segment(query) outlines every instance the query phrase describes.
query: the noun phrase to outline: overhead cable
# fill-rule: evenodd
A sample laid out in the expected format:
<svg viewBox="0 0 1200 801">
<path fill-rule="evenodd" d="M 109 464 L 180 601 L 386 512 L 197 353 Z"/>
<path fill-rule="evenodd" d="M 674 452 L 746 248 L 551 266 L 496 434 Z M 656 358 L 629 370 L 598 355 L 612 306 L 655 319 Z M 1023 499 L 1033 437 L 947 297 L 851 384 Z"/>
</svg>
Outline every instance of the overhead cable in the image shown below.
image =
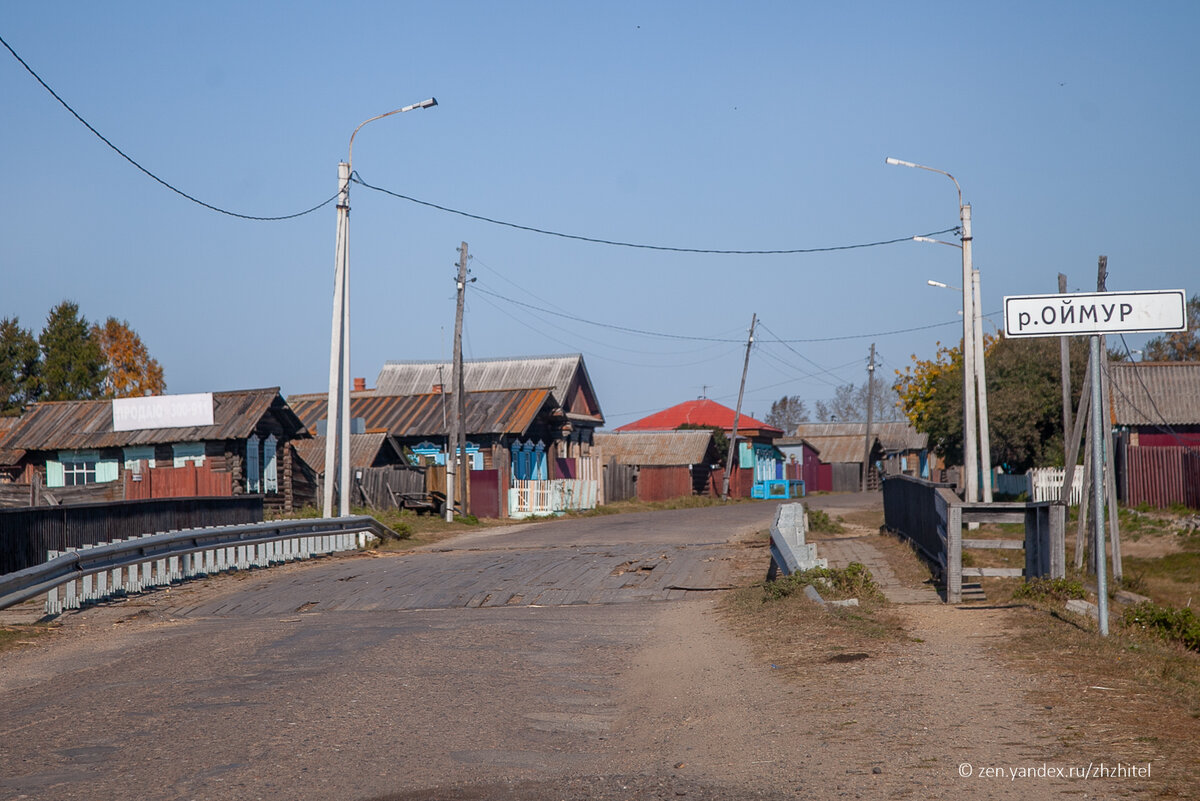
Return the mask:
<svg viewBox="0 0 1200 801">
<path fill-rule="evenodd" d="M 276 216 L 261 216 L 242 214 L 207 203 L 183 191 L 152 172 L 123 151 L 102 134 L 78 113 L 41 78 L 16 52 L 1 36 L 0 42 L 38 83 L 84 126 L 111 149 L 144 174 L 171 191 L 207 209 L 236 218 L 254 221 L 279 221 L 297 218 L 315 211 L 327 205 L 336 199 L 337 193 L 313 207 L 292 214 Z"/>
<path fill-rule="evenodd" d="M 655 245 L 614 240 L 571 234 L 504 221 L 429 202 L 367 183 L 356 170 L 351 177 L 352 181 L 372 190 L 409 202 L 478 221 L 543 235 L 578 241 L 621 247 L 658 251 L 682 253 L 724 255 L 782 255 L 805 254 L 841 251 L 882 246 L 913 241 L 912 235 L 886 240 L 838 246 L 766 250 L 712 249 Z M 931 237 L 957 231 L 957 226 L 919 236 Z"/>
</svg>

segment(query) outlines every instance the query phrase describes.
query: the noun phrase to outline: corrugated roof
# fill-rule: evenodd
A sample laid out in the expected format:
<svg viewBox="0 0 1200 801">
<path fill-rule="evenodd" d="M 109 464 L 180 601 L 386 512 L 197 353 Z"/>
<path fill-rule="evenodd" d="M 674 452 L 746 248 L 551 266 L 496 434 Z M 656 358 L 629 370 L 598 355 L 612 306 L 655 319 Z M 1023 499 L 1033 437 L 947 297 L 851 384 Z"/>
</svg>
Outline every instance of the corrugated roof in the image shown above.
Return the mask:
<svg viewBox="0 0 1200 801">
<path fill-rule="evenodd" d="M 609 433 L 596 433 L 593 440 L 596 447 L 601 448 L 602 458 L 606 462 L 614 457 L 619 464 L 658 466 L 692 465 L 705 463 L 712 441 L 712 432 L 707 430 L 676 431 Z"/>
<path fill-rule="evenodd" d="M 927 448 L 928 434 L 916 431 L 908 422 L 878 422 L 872 424 L 872 433 L 879 441 L 885 452 L 908 450 L 921 450 Z M 849 423 L 803 423 L 796 425 L 795 436 L 814 442 L 816 438 L 857 437 L 861 460 L 861 449 L 865 443 L 866 429 L 866 422 Z M 825 457 L 822 449 L 822 460 L 829 462 Z"/>
<path fill-rule="evenodd" d="M 364 419 L 366 432 L 386 432 L 397 437 L 421 437 L 444 436 L 446 432 L 445 417 L 451 411 L 443 405 L 450 397 L 440 394 L 392 395 L 383 393 L 376 389 L 351 394 L 351 417 Z M 524 435 L 544 407 L 553 404 L 550 389 L 543 388 L 466 392 L 464 423 L 468 435 L 491 434 Z M 314 431 L 317 422 L 327 417 L 327 394 L 290 395 L 289 403 L 306 427 Z"/>
<path fill-rule="evenodd" d="M 818 452 L 820 461 L 825 464 L 844 463 L 861 463 L 863 459 L 865 443 L 865 434 L 860 436 L 810 437 L 804 437 Z"/>
<path fill-rule="evenodd" d="M 244 439 L 254 431 L 260 419 L 272 408 L 296 431 L 303 427 L 280 396 L 278 387 L 214 393 L 214 424 L 209 426 L 121 431 L 113 431 L 112 402 L 108 400 L 46 402 L 34 404 L 25 413 L 6 443 L 6 447 L 30 450 L 85 449 L 219 440 Z"/>
<path fill-rule="evenodd" d="M 699 399 L 681 403 L 659 412 L 616 428 L 615 432 L 638 431 L 660 431 L 677 429 L 680 425 L 691 424 L 718 427 L 731 432 L 736 411 L 728 407 L 708 399 Z M 783 431 L 742 413 L 738 423 L 739 435 L 754 436 L 756 432 L 769 436 L 783 435 Z"/>
<path fill-rule="evenodd" d="M 591 409 L 584 417 L 590 421 L 603 423 L 603 417 L 581 353 L 549 356 L 464 360 L 463 385 L 467 392 L 478 391 L 550 388 L 553 392 L 555 401 L 569 412 L 580 413 L 574 402 L 573 393 L 581 385 Z M 447 361 L 387 361 L 377 377 L 376 391 L 383 395 L 402 396 L 429 394 L 436 385 L 450 386 L 453 366 Z"/>
<path fill-rule="evenodd" d="M 350 457 L 352 468 L 367 468 L 373 466 L 381 449 L 391 449 L 391 445 L 387 443 L 387 433 L 367 433 L 363 434 L 350 434 Z M 323 435 L 296 441 L 294 445 L 297 455 L 318 474 L 324 471 L 326 451 L 326 439 Z"/>
<path fill-rule="evenodd" d="M 1107 365 L 1111 383 L 1112 414 L 1116 425 L 1200 425 L 1200 362 L 1140 362 L 1134 363 L 1114 362 Z"/>
</svg>

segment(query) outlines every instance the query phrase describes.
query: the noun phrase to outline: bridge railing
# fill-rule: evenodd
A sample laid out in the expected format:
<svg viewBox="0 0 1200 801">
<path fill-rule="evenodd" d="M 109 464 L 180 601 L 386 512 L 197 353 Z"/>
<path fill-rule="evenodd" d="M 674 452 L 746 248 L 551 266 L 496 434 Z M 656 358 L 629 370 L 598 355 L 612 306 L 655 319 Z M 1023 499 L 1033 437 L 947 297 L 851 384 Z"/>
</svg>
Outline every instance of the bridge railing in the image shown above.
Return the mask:
<svg viewBox="0 0 1200 801">
<path fill-rule="evenodd" d="M 0 577 L 0 610 L 45 593 L 47 614 L 53 615 L 88 602 L 224 570 L 259 567 L 352 549 L 365 534 L 394 538 L 398 536 L 370 516 L 350 516 L 338 518 L 292 520 L 155 533 L 61 553 L 51 552 L 48 561 Z"/>
<path fill-rule="evenodd" d="M 1065 506 L 1058 502 L 1014 503 L 964 503 L 944 484 L 937 484 L 902 475 L 887 478 L 883 486 L 886 527 L 914 543 L 941 570 L 946 586 L 946 601 L 953 604 L 961 601 L 963 576 L 1051 577 L 1060 578 L 1065 575 Z M 1025 568 L 998 568 L 962 567 L 963 548 L 992 549 L 1025 549 Z M 1024 540 L 963 538 L 963 523 L 1024 523 L 1025 532 Z"/>
</svg>

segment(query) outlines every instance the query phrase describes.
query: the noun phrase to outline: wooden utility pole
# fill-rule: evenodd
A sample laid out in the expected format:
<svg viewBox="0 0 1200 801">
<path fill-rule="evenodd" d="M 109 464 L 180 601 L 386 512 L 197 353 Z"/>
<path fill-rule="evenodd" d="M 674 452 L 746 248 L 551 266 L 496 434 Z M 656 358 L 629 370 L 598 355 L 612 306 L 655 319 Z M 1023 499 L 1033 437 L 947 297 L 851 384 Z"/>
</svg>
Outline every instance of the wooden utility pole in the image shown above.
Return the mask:
<svg viewBox="0 0 1200 801">
<path fill-rule="evenodd" d="M 1103 478 L 1106 503 L 1109 512 L 1108 519 L 1112 553 L 1113 573 L 1118 582 L 1122 576 L 1122 567 L 1120 551 L 1119 520 L 1115 481 L 1115 460 L 1113 450 L 1113 445 L 1110 390 L 1109 385 L 1108 354 L 1105 336 L 1100 335 L 1100 351 L 1101 407 L 1095 410 L 1103 439 L 1105 454 L 1105 474 Z M 1098 259 L 1098 272 L 1097 291 L 1106 292 L 1107 264 L 1107 256 L 1101 255 Z"/>
<path fill-rule="evenodd" d="M 1060 354 L 1064 434 L 1065 466 L 1071 463 L 1072 446 L 1068 439 L 1072 429 L 1071 399 L 1072 391 L 1070 373 L 1070 338 L 1063 335 L 1060 339 Z M 1067 291 L 1067 278 L 1065 274 L 1058 273 L 1058 292 L 1064 295 Z"/>
<path fill-rule="evenodd" d="M 749 332 L 743 369 L 731 435 L 728 445 L 727 462 L 722 484 L 722 499 L 727 501 L 729 494 L 730 476 L 734 457 L 737 449 L 737 438 L 738 428 L 751 349 L 754 339 L 754 332 L 756 324 L 756 313 L 753 313 Z"/>
<path fill-rule="evenodd" d="M 861 491 L 867 492 L 869 484 L 868 478 L 869 474 L 872 439 L 873 407 L 873 376 L 875 368 L 875 343 L 871 344 L 868 366 L 866 430 L 861 485 Z"/>
<path fill-rule="evenodd" d="M 462 336 L 467 268 L 467 242 L 462 242 L 460 246 L 460 258 L 458 263 L 456 313 L 453 343 L 453 360 L 451 384 L 451 406 L 449 452 L 447 456 L 446 521 L 452 523 L 456 496 L 460 499 L 466 513 L 465 477 L 466 473 L 465 435 L 462 424 L 465 401 L 463 397 Z"/>
</svg>

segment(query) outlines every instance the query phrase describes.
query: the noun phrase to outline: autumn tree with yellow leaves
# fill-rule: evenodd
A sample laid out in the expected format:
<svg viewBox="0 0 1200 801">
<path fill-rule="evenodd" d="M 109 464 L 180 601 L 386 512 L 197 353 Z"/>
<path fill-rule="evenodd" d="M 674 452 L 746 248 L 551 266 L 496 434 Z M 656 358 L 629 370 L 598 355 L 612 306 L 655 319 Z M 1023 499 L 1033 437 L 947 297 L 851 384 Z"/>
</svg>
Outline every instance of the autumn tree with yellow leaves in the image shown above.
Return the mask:
<svg viewBox="0 0 1200 801">
<path fill-rule="evenodd" d="M 90 332 L 99 345 L 106 360 L 107 371 L 103 386 L 103 396 L 109 398 L 120 398 L 162 394 L 166 388 L 162 366 L 150 356 L 146 347 L 137 333 L 130 328 L 128 322 L 109 317 L 103 324 L 96 323 Z"/>
<path fill-rule="evenodd" d="M 1055 338 L 1011 339 L 985 335 L 984 344 L 992 460 L 1012 472 L 1023 472 L 1033 466 L 1061 466 L 1063 462 L 1062 399 L 1059 339 Z M 939 344 L 935 358 L 924 360 L 912 357 L 913 364 L 897 374 L 896 391 L 900 395 L 903 411 L 914 428 L 928 434 L 930 447 L 952 464 L 961 464 L 963 443 L 962 362 L 961 346 L 949 348 Z M 1087 360 L 1086 343 L 1075 337 L 1070 348 L 1073 407 L 1077 404 Z"/>
</svg>

